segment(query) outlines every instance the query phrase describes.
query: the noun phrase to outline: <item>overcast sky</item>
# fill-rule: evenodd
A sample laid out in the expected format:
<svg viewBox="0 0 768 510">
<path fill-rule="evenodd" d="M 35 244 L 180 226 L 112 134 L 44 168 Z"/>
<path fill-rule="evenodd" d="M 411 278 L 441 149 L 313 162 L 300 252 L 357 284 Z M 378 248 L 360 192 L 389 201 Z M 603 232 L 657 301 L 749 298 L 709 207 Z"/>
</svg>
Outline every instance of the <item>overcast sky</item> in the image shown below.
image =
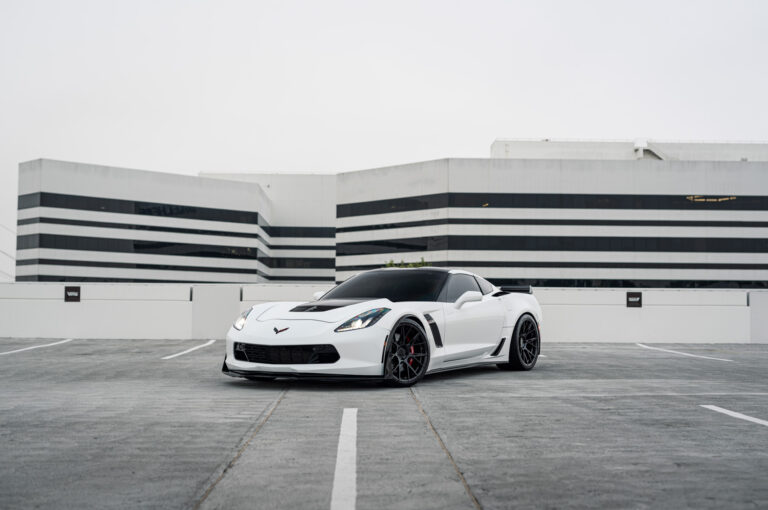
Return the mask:
<svg viewBox="0 0 768 510">
<path fill-rule="evenodd" d="M 554 138 L 726 140 L 768 140 L 768 1 L 744 1 L 446 1 L 214 1 L 0 0 L 0 223 L 8 238 L 15 227 L 17 163 L 42 157 L 171 172 L 335 172 L 445 157 L 487 157 L 491 141 L 497 137 Z"/>
</svg>

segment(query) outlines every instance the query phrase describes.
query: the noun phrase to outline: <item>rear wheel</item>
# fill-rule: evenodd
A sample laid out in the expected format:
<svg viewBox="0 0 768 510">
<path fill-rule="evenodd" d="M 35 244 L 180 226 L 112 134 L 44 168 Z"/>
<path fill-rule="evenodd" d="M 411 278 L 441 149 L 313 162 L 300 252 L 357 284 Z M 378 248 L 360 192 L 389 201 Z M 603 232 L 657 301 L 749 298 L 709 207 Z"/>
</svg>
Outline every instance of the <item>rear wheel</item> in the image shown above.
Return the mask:
<svg viewBox="0 0 768 510">
<path fill-rule="evenodd" d="M 509 359 L 509 363 L 501 363 L 496 366 L 503 370 L 522 370 L 526 371 L 531 369 L 535 366 L 540 350 L 540 338 L 538 325 L 532 315 L 524 314 L 518 321 L 514 329 L 512 340 L 510 346 Z"/>
<path fill-rule="evenodd" d="M 384 374 L 386 383 L 391 386 L 400 387 L 406 387 L 411 386 L 423 378 L 429 365 L 430 355 L 429 345 L 424 330 L 419 322 L 410 318 L 402 318 L 393 328 L 387 342 L 387 349 L 384 362 Z"/>
</svg>

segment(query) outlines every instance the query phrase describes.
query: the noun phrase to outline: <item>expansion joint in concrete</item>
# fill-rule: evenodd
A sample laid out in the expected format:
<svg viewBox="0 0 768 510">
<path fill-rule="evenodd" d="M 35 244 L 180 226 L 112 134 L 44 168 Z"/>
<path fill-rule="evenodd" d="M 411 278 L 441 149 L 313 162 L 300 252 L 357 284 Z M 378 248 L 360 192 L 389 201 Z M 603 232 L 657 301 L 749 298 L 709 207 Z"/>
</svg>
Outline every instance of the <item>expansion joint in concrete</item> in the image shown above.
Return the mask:
<svg viewBox="0 0 768 510">
<path fill-rule="evenodd" d="M 419 410 L 426 422 L 428 427 L 434 435 L 440 446 L 448 458 L 461 482 L 475 509 L 482 510 L 482 507 L 451 453 L 448 449 L 425 410 L 416 392 L 413 388 L 410 388 L 410 392 L 412 397 L 416 403 Z"/>
<path fill-rule="evenodd" d="M 192 506 L 192 510 L 198 510 L 225 475 L 236 463 L 248 447 L 255 436 L 267 422 L 288 392 L 289 388 L 284 388 L 278 396 L 266 410 L 262 412 L 261 416 L 245 433 L 234 455 L 229 461 L 222 464 L 214 473 L 205 485 L 205 489 L 201 496 L 195 500 Z"/>
</svg>

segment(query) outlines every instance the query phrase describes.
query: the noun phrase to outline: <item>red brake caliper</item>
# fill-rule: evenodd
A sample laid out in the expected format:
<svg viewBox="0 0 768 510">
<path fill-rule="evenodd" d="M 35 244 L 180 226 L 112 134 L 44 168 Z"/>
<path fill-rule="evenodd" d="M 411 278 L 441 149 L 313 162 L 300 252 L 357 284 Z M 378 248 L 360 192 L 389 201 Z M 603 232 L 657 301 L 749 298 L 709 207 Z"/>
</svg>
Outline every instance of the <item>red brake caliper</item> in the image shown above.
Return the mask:
<svg viewBox="0 0 768 510">
<path fill-rule="evenodd" d="M 414 349 L 412 345 L 411 344 L 409 347 L 411 355 L 412 353 L 413 355 Z M 412 357 L 408 359 L 408 364 L 411 365 L 412 365 L 413 361 Z M 411 340 L 410 338 L 406 337 L 406 344 L 410 344 Z"/>
</svg>

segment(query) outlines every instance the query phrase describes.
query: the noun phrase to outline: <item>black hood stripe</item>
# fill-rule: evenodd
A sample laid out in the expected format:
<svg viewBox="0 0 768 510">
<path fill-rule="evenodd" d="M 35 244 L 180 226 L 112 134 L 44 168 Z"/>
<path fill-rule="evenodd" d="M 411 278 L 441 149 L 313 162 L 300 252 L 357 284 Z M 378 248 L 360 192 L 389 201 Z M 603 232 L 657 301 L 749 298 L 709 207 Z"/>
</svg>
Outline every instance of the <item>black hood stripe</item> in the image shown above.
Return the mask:
<svg viewBox="0 0 768 510">
<path fill-rule="evenodd" d="M 356 299 L 334 299 L 314 301 L 309 302 L 298 305 L 289 311 L 291 312 L 322 312 L 361 303 L 366 301 L 370 301 L 372 299 L 364 298 L 358 298 Z"/>
</svg>

